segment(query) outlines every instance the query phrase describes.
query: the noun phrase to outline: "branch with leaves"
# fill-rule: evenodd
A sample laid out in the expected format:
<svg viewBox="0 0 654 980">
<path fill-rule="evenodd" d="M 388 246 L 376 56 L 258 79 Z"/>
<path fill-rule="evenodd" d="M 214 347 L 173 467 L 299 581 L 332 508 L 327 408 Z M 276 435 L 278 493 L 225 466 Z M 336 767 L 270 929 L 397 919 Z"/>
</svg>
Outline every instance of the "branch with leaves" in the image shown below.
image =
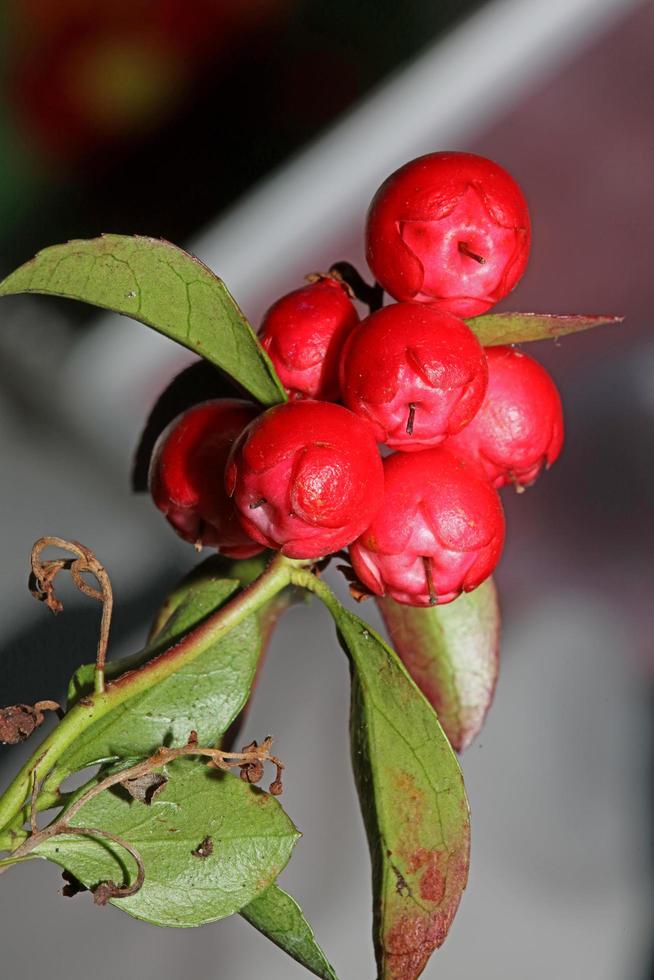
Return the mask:
<svg viewBox="0 0 654 980">
<path fill-rule="evenodd" d="M 0 709 L 0 740 L 11 744 L 30 738 L 51 710 L 61 717 L 0 797 L 0 873 L 37 856 L 60 864 L 67 877 L 66 893 L 89 888 L 97 904 L 111 903 L 132 916 L 167 927 L 196 925 L 238 913 L 317 977 L 337 979 L 299 905 L 275 883 L 290 857 L 299 834 L 280 804 L 282 762 L 271 753 L 272 738 L 229 751 L 252 691 L 266 645 L 278 617 L 299 595 L 317 597 L 329 611 L 350 666 L 352 760 L 373 868 L 374 938 L 379 978 L 394 980 L 416 979 L 447 934 L 467 882 L 470 838 L 469 809 L 457 756 L 478 734 L 492 700 L 499 664 L 499 611 L 492 580 L 451 604 L 415 608 L 377 597 L 394 649 L 337 599 L 321 577 L 329 559 L 289 559 L 280 552 L 239 559 L 216 555 L 201 564 L 164 601 L 143 649 L 123 660 L 107 659 L 113 598 L 107 571 L 87 546 L 51 536 L 37 540 L 31 555 L 30 589 L 56 613 L 63 608 L 55 593 L 56 576 L 67 571 L 81 593 L 103 604 L 96 659 L 77 668 L 69 683 L 65 710 L 54 699 Z M 47 248 L 0 283 L 0 296 L 32 292 L 75 299 L 124 314 L 164 334 L 203 358 L 173 382 L 151 414 L 139 447 L 134 474 L 135 490 L 145 489 L 148 466 L 157 437 L 179 413 L 205 399 L 244 396 L 265 407 L 283 404 L 288 397 L 269 357 L 222 281 L 196 258 L 164 240 L 108 235 Z M 486 313 L 466 321 L 484 347 L 544 340 L 621 320 L 611 316 L 569 316 L 527 313 Z M 369 283 L 348 263 L 338 262 L 329 273 L 373 312 L 383 305 L 383 287 Z M 97 773 L 81 790 L 66 791 L 66 778 L 94 765 Z M 358 599 L 370 594 L 347 565 L 346 570 Z M 267 792 L 259 788 L 266 764 L 277 767 Z M 44 828 L 38 825 L 39 814 L 54 807 L 58 812 Z M 55 547 L 66 554 L 44 559 L 44 549 Z"/>
</svg>

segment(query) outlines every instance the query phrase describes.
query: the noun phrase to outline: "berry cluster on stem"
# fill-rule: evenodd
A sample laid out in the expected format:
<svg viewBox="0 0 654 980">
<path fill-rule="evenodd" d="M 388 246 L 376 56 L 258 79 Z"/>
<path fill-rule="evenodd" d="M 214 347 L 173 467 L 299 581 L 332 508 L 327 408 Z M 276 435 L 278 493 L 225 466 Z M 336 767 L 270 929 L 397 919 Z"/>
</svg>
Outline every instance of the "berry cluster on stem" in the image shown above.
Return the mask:
<svg viewBox="0 0 654 980">
<path fill-rule="evenodd" d="M 287 391 L 289 401 L 264 411 L 247 401 L 217 399 L 194 406 L 172 422 L 160 438 L 151 460 L 150 487 L 154 501 L 180 536 L 200 547 L 207 544 L 232 557 L 248 557 L 268 547 L 296 559 L 320 559 L 348 547 L 359 595 L 369 593 L 417 606 L 447 603 L 486 580 L 500 559 L 504 537 L 504 517 L 497 490 L 508 484 L 521 491 L 558 458 L 563 442 L 562 408 L 557 389 L 543 366 L 511 347 L 484 348 L 463 318 L 481 315 L 511 291 L 526 269 L 531 235 L 528 208 L 519 186 L 503 168 L 487 159 L 467 153 L 432 153 L 406 164 L 385 181 L 372 200 L 366 223 L 367 260 L 377 282 L 370 287 L 352 267 L 338 262 L 327 275 L 310 275 L 308 283 L 275 301 L 262 320 L 259 337 Z M 354 299 L 368 303 L 370 314 L 361 321 Z M 383 306 L 383 290 L 393 301 Z"/>
</svg>

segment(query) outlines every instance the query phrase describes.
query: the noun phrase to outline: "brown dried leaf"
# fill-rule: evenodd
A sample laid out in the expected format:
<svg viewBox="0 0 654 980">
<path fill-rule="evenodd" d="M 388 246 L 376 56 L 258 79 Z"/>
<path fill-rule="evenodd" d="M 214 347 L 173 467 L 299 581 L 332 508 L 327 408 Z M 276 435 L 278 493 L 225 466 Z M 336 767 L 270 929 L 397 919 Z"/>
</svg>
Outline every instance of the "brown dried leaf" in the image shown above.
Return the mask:
<svg viewBox="0 0 654 980">
<path fill-rule="evenodd" d="M 161 791 L 168 781 L 166 776 L 159 772 L 148 772 L 141 776 L 134 778 L 125 780 L 121 784 L 133 798 L 149 806 L 157 795 Z"/>
</svg>

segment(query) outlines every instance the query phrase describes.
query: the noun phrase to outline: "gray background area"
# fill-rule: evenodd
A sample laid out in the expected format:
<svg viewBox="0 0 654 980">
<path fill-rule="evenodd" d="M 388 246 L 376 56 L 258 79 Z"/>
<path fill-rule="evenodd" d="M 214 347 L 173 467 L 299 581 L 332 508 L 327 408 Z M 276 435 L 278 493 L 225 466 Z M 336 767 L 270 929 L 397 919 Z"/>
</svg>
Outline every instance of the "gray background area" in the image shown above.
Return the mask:
<svg viewBox="0 0 654 980">
<path fill-rule="evenodd" d="M 654 345 L 651 338 L 651 229 L 654 225 L 654 57 L 654 3 L 611 3 L 592 29 L 589 12 L 573 46 L 524 68 L 485 117 L 441 121 L 422 136 L 428 146 L 459 145 L 505 162 L 526 189 L 535 224 L 532 266 L 509 305 L 521 309 L 627 313 L 627 325 L 534 349 L 560 383 L 568 418 L 568 447 L 560 463 L 529 494 L 506 497 L 509 537 L 498 577 L 505 615 L 500 685 L 487 726 L 462 760 L 474 819 L 471 879 L 449 939 L 424 976 L 464 980 L 482 974 L 489 980 L 643 980 L 651 976 L 651 675 L 651 514 Z M 69 672 L 94 651 L 99 611 L 70 592 L 66 612 L 55 620 L 33 602 L 25 587 L 28 552 L 35 537 L 49 532 L 74 537 L 93 547 L 111 573 L 117 602 L 112 649 L 117 656 L 137 648 L 162 595 L 195 560 L 171 535 L 147 499 L 132 497 L 127 488 L 130 452 L 148 404 L 185 358 L 143 329 L 105 319 L 73 346 L 63 306 L 21 299 L 6 302 L 0 354 L 14 376 L 0 395 L 1 502 L 3 517 L 1 702 L 26 701 L 60 695 Z M 348 672 L 325 612 L 316 606 L 293 608 L 277 628 L 243 740 L 272 733 L 288 769 L 283 804 L 304 835 L 281 882 L 300 901 L 341 977 L 350 980 L 371 976 L 369 863 L 351 775 L 347 737 Z M 20 980 L 51 976 L 172 980 L 191 975 L 234 980 L 299 978 L 305 973 L 238 918 L 195 930 L 165 931 L 135 922 L 114 908 L 96 909 L 86 895 L 64 901 L 58 870 L 36 861 L 1 878 L 1 975 Z M 194 249 L 218 271 L 234 267 L 238 298 L 255 321 L 273 297 L 337 257 L 361 262 L 360 228 L 365 202 L 386 172 L 380 162 L 355 215 L 345 214 L 309 252 L 290 236 L 287 256 L 248 287 L 247 256 L 229 249 L 223 222 L 210 229 Z M 285 194 L 283 177 L 261 193 L 270 206 L 265 225 L 274 237 L 276 198 Z M 347 176 L 331 170 L 323 175 L 322 194 L 336 193 Z M 1 755 L 3 779 L 23 750 Z M 467 40 L 458 35 L 442 43 L 455 47 Z M 414 152 L 398 145 L 398 163 Z"/>
</svg>

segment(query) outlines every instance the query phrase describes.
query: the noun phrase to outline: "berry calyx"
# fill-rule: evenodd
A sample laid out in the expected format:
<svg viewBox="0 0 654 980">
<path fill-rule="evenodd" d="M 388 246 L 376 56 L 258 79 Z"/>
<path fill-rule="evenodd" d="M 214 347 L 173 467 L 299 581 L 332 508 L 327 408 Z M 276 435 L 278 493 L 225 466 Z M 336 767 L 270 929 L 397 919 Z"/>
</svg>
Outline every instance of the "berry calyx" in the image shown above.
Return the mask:
<svg viewBox="0 0 654 980">
<path fill-rule="evenodd" d="M 341 386 L 344 401 L 348 408 L 372 423 L 377 440 L 397 449 L 411 452 L 435 446 L 470 422 L 482 403 L 487 383 L 487 370 L 484 350 L 468 326 L 452 314 L 414 303 L 398 303 L 385 307 L 369 316 L 351 334 L 344 348 L 341 363 Z"/>
<path fill-rule="evenodd" d="M 369 527 L 349 548 L 354 572 L 369 591 L 380 596 L 388 595 L 400 603 L 419 606 L 449 603 L 462 592 L 474 589 L 491 574 L 500 558 L 504 539 L 504 516 L 498 494 L 487 482 L 479 478 L 460 460 L 442 447 L 415 454 L 394 454 L 384 460 L 385 491 L 383 504 Z"/>
<path fill-rule="evenodd" d="M 355 539 L 371 521 L 381 503 L 383 492 L 383 473 L 381 461 L 370 426 L 345 408 L 326 402 L 300 400 L 273 407 L 253 421 L 234 446 L 226 471 L 227 490 L 234 502 L 245 530 L 252 538 L 293 558 L 311 558 L 323 556 L 342 548 Z"/>
<path fill-rule="evenodd" d="M 340 397 L 338 374 L 338 365 L 342 346 L 349 332 L 359 322 L 359 317 L 344 285 L 335 279 L 325 276 L 280 298 L 265 314 L 259 333 L 259 339 L 269 355 L 284 386 L 292 397 L 300 396 L 317 399 L 336 400 Z"/>
<path fill-rule="evenodd" d="M 181 538 L 199 547 L 207 546 L 216 548 L 229 557 L 246 558 L 257 554 L 263 549 L 249 537 L 241 526 L 232 502 L 228 497 L 224 485 L 224 474 L 227 458 L 234 441 L 259 412 L 258 407 L 247 401 L 236 399 L 217 399 L 197 405 L 183 413 L 164 430 L 154 448 L 149 471 L 149 489 L 155 504 Z"/>
<path fill-rule="evenodd" d="M 522 351 L 510 347 L 499 346 L 486 349 L 489 376 L 487 393 L 480 409 L 468 427 L 448 440 L 447 448 L 467 461 L 497 489 L 511 483 L 518 489 L 531 485 L 544 467 L 548 468 L 559 456 L 563 443 L 563 414 L 560 396 L 552 378 L 540 364 Z"/>
<path fill-rule="evenodd" d="M 369 208 L 366 231 L 367 260 L 377 280 L 396 300 L 425 302 L 463 317 L 473 317 L 483 313 L 509 293 L 524 273 L 530 249 L 530 221 L 526 201 L 516 182 L 501 166 L 483 157 L 461 152 L 441 152 L 426 155 L 408 163 L 391 175 L 379 188 Z"/>
</svg>

